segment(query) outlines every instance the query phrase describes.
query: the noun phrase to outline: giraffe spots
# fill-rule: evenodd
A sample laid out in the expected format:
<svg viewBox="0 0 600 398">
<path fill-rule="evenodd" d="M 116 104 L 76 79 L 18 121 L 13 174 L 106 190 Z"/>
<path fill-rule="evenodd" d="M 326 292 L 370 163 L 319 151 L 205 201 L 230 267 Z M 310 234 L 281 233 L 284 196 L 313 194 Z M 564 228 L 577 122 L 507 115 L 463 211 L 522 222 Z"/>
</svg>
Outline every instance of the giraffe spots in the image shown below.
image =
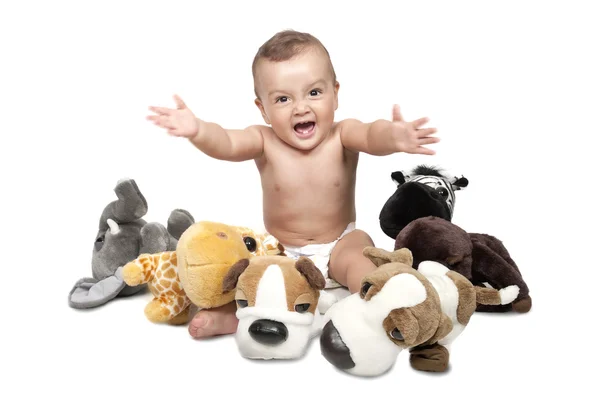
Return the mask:
<svg viewBox="0 0 600 398">
<path fill-rule="evenodd" d="M 184 303 L 184 301 L 183 297 L 179 296 L 177 298 L 177 304 L 179 307 L 183 307 Z"/>
<path fill-rule="evenodd" d="M 164 261 L 168 260 L 170 257 L 170 253 L 163 253 L 160 257 L 161 260 Z"/>
<path fill-rule="evenodd" d="M 177 283 L 173 283 L 171 287 L 174 292 L 176 295 L 180 295 L 184 294 L 183 290 L 179 281 L 175 282 Z"/>
<path fill-rule="evenodd" d="M 173 255 L 171 259 L 171 261 L 172 265 L 176 267 L 177 265 L 177 259 L 176 255 Z"/>
<path fill-rule="evenodd" d="M 173 315 L 178 314 L 182 311 L 181 307 L 177 305 L 178 306 L 175 306 L 172 312 Z"/>
<path fill-rule="evenodd" d="M 171 286 L 171 282 L 167 280 L 162 280 L 160 281 L 160 285 L 161 285 L 165 288 L 169 288 Z"/>
<path fill-rule="evenodd" d="M 158 279 L 162 278 L 162 274 L 163 275 L 161 270 L 159 270 L 161 269 L 157 270 L 156 274 L 156 278 Z"/>
<path fill-rule="evenodd" d="M 161 293 L 165 290 L 164 287 L 159 284 L 156 284 L 156 289 Z M 158 296 L 158 295 L 159 294 L 155 295 Z"/>
<path fill-rule="evenodd" d="M 170 279 L 174 279 L 177 275 L 174 269 L 173 268 L 169 268 L 164 274 L 164 277 Z"/>
<path fill-rule="evenodd" d="M 162 264 L 160 268 L 163 272 L 170 268 L 171 268 L 171 263 L 169 262 L 166 262 L 162 263 Z"/>
<path fill-rule="evenodd" d="M 152 283 L 150 286 L 149 284 L 149 289 L 151 293 L 155 296 L 158 296 L 159 293 L 156 288 Z"/>
</svg>

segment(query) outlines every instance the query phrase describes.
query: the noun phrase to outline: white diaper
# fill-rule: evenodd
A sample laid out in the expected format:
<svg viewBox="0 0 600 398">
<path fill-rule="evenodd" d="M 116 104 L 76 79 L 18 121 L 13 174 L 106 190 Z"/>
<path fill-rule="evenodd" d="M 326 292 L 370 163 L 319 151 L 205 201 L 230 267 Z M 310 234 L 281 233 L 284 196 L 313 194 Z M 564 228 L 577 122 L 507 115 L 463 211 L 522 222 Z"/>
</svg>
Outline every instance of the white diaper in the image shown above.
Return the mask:
<svg viewBox="0 0 600 398">
<path fill-rule="evenodd" d="M 329 289 L 343 287 L 338 282 L 330 278 L 328 272 L 330 255 L 333 249 L 339 240 L 356 228 L 355 222 L 350 222 L 343 233 L 335 240 L 331 242 L 322 244 L 310 244 L 302 247 L 284 246 L 285 250 L 285 255 L 292 258 L 297 259 L 302 256 L 310 258 L 316 266 L 322 273 L 326 281 L 325 289 Z"/>
</svg>

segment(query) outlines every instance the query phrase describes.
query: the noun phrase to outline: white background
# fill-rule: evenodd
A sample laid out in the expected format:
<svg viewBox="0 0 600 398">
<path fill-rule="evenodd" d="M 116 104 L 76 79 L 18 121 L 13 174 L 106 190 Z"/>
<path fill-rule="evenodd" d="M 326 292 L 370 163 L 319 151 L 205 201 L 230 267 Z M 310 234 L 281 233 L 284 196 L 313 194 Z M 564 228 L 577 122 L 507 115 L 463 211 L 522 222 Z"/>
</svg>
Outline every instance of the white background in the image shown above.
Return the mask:
<svg viewBox="0 0 600 398">
<path fill-rule="evenodd" d="M 598 233 L 597 141 L 599 104 L 598 15 L 592 2 L 397 2 L 393 5 L 374 0 L 334 4 L 308 0 L 296 2 L 123 2 L 3 2 L 0 8 L 0 87 L 2 202 L 2 325 L 1 330 L 2 396 L 23 396 L 27 392 L 79 397 L 102 396 L 253 396 L 421 396 L 519 396 L 551 392 L 576 394 L 586 389 L 597 372 L 597 329 Z M 435 157 L 398 154 L 386 157 L 361 156 L 358 172 L 357 195 L 358 226 L 371 234 L 377 246 L 391 250 L 394 242 L 380 231 L 377 218 L 382 205 L 395 189 L 389 174 L 427 162 L 469 179 L 468 190 L 458 192 L 454 222 L 469 232 L 484 232 L 500 237 L 519 266 L 531 291 L 534 306 L 529 314 L 476 315 L 451 350 L 451 371 L 440 376 L 412 371 L 405 351 L 389 373 L 374 379 L 359 379 L 337 371 L 321 357 L 317 339 L 302 360 L 285 362 L 248 361 L 239 356 L 232 336 L 203 341 L 191 340 L 186 328 L 150 324 L 143 312 L 151 293 L 111 303 L 92 311 L 69 309 L 66 296 L 77 279 L 91 275 L 90 258 L 100 212 L 114 198 L 113 187 L 121 177 L 133 177 L 150 203 L 146 220 L 165 222 L 172 208 L 189 209 L 196 218 L 250 226 L 262 226 L 260 180 L 252 162 L 224 163 L 206 157 L 183 139 L 174 138 L 145 120 L 150 105 L 173 106 L 172 95 L 178 93 L 200 118 L 238 128 L 263 121 L 253 102 L 251 63 L 257 48 L 275 32 L 288 28 L 314 33 L 329 48 L 341 86 L 337 120 L 351 116 L 366 121 L 391 117 L 393 103 L 399 103 L 407 120 L 428 116 L 441 139 Z"/>
</svg>

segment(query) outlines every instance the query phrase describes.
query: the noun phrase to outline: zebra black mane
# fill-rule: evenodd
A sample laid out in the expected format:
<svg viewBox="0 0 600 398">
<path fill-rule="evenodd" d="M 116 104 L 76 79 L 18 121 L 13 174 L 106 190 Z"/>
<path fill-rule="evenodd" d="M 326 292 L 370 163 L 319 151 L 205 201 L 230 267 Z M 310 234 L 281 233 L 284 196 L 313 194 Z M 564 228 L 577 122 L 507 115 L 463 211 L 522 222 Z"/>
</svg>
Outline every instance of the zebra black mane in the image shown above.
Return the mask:
<svg viewBox="0 0 600 398">
<path fill-rule="evenodd" d="M 433 166 L 422 165 L 416 166 L 413 171 L 413 175 L 424 175 L 435 176 L 443 178 L 447 178 L 441 172 L 442 170 Z"/>
</svg>

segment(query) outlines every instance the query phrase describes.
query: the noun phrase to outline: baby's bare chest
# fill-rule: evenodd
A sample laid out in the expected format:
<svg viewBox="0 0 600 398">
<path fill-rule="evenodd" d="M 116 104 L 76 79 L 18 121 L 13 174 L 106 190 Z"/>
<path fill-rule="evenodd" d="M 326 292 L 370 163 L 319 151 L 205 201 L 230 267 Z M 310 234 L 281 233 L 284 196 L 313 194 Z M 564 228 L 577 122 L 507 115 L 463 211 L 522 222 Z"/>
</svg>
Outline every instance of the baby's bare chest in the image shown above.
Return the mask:
<svg viewBox="0 0 600 398">
<path fill-rule="evenodd" d="M 329 156 L 320 156 L 312 158 L 292 158 L 278 157 L 271 162 L 263 173 L 263 183 L 265 187 L 274 192 L 307 195 L 318 195 L 322 193 L 333 193 L 350 189 L 354 185 L 355 173 L 355 166 L 348 160 L 335 155 Z"/>
</svg>

